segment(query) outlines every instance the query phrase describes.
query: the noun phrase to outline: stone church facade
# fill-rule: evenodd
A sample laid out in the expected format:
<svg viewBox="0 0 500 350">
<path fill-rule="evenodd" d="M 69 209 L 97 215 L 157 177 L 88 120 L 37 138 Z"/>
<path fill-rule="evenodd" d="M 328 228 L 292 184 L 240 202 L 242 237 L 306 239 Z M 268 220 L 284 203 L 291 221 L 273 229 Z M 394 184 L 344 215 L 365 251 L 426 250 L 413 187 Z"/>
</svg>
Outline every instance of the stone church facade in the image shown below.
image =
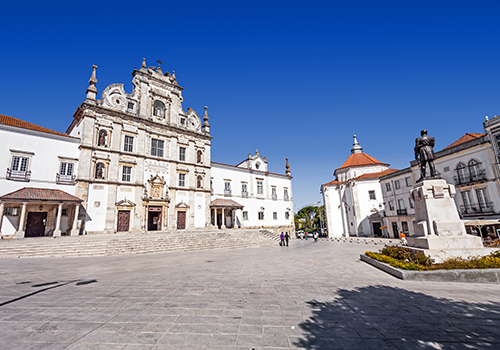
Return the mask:
<svg viewBox="0 0 500 350">
<path fill-rule="evenodd" d="M 0 155 L 7 170 L 7 176 L 1 179 L 0 210 L 6 213 L 7 224 L 0 213 L 0 235 L 5 236 L 24 237 L 24 227 L 32 227 L 29 217 L 37 216 L 30 211 L 39 210 L 44 219 L 38 220 L 35 236 L 68 235 L 103 233 L 211 229 L 228 227 L 222 224 L 217 225 L 216 215 L 231 215 L 239 222 L 229 227 L 255 227 L 230 210 L 236 208 L 246 212 L 250 218 L 259 217 L 258 227 L 279 230 L 284 228 L 293 231 L 293 202 L 291 196 L 291 177 L 288 165 L 286 175 L 267 173 L 267 160 L 264 169 L 254 169 L 260 179 L 242 179 L 251 185 L 260 181 L 271 184 L 287 194 L 279 201 L 272 191 L 258 194 L 259 206 L 251 205 L 248 196 L 233 199 L 248 203 L 227 202 L 227 197 L 220 201 L 211 184 L 222 182 L 218 177 L 223 176 L 225 181 L 234 177 L 239 184 L 242 168 L 227 166 L 223 174 L 212 175 L 210 126 L 206 107 L 202 118 L 189 107 L 186 112 L 182 106 L 182 87 L 178 85 L 175 73 L 163 72 L 160 67 L 147 67 L 144 59 L 141 67 L 132 72 L 132 93 L 125 92 L 122 84 L 111 84 L 102 91 L 101 99 L 97 99 L 96 69 L 94 65 L 84 102 L 75 111 L 72 122 L 64 135 L 8 116 L 3 126 L 13 141 Z M 54 143 L 49 152 L 37 152 L 34 132 L 48 141 Z M 12 168 L 24 168 L 23 178 L 12 178 Z M 44 164 L 48 159 L 55 164 L 49 168 L 42 166 L 35 168 L 35 164 Z M 258 214 L 264 207 L 271 214 Z M 15 133 L 23 135 L 22 143 Z M 219 168 L 225 165 L 214 163 Z"/>
<path fill-rule="evenodd" d="M 189 108 L 186 113 L 182 108 L 182 88 L 177 83 L 175 76 L 154 67 L 147 68 L 144 60 L 141 69 L 133 71 L 133 91 L 129 94 L 125 92 L 122 84 L 112 84 L 104 89 L 101 100 L 96 100 L 96 67 L 94 66 L 86 100 L 79 106 L 67 131 L 69 135 L 81 138 L 81 148 L 78 169 L 78 180 L 75 195 L 82 199 L 87 214 L 86 225 L 87 232 L 102 232 L 209 228 L 210 178 L 210 131 L 206 109 L 203 124 L 196 112 Z"/>
</svg>

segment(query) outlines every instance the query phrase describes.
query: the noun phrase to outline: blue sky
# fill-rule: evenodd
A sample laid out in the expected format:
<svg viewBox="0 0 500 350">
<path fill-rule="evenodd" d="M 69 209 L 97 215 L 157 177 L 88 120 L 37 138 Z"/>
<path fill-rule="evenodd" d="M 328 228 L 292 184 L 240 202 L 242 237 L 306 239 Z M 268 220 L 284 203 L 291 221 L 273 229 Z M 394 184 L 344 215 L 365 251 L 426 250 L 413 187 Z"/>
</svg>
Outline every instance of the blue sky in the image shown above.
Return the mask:
<svg viewBox="0 0 500 350">
<path fill-rule="evenodd" d="M 98 92 L 111 83 L 124 83 L 127 91 L 131 91 L 131 72 L 145 57 L 149 66 L 161 58 L 163 71 L 175 71 L 179 84 L 184 87 L 184 109 L 191 107 L 202 115 L 204 105 L 208 106 L 213 141 L 212 160 L 235 165 L 256 149 L 269 160 L 269 171 L 284 173 L 285 158 L 289 158 L 293 178 L 293 195 L 296 210 L 308 203 L 322 200 L 318 186 L 333 179 L 333 171 L 349 157 L 354 129 L 365 152 L 395 168 L 406 168 L 413 157 L 414 140 L 425 127 L 436 139 L 436 149 L 443 148 L 467 132 L 481 132 L 485 115 L 500 114 L 500 48 L 500 1 L 301 1 L 187 1 L 93 1 L 3 2 L 3 18 L 0 24 L 0 61 L 3 71 L 0 87 L 0 113 L 12 116 L 63 132 L 71 122 L 72 114 L 84 99 L 92 64 L 97 64 Z"/>
</svg>

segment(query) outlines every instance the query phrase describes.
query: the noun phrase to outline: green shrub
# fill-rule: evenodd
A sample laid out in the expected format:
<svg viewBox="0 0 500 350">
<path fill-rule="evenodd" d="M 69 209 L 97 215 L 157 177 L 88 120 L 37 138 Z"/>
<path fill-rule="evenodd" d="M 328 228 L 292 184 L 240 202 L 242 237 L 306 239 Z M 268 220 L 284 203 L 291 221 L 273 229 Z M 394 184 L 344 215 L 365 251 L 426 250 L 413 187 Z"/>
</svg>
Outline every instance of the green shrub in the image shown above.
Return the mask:
<svg viewBox="0 0 500 350">
<path fill-rule="evenodd" d="M 386 246 L 378 253 L 366 251 L 365 254 L 371 258 L 389 264 L 394 267 L 407 270 L 412 270 L 423 271 L 428 270 L 471 269 L 477 269 L 500 268 L 500 249 L 486 256 L 463 258 L 450 258 L 441 263 L 435 264 L 433 259 L 420 252 L 412 252 L 409 248 L 403 247 Z"/>
</svg>

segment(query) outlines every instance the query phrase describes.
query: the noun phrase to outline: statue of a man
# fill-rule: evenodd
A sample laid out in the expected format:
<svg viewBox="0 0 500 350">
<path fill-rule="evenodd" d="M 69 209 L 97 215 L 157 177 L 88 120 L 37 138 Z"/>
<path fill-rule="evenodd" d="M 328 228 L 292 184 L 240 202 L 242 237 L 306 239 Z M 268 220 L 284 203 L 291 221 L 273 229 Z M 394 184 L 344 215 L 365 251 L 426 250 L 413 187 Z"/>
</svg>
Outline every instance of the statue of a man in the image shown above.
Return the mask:
<svg viewBox="0 0 500 350">
<path fill-rule="evenodd" d="M 415 149 L 414 147 L 415 155 L 415 159 L 420 162 L 421 176 L 417 181 L 418 182 L 424 181 L 422 180 L 426 178 L 426 164 L 428 164 L 430 172 L 430 178 L 435 177 L 436 174 L 434 164 L 435 155 L 433 149 L 435 142 L 435 138 L 427 136 L 427 130 L 421 130 L 421 136 L 415 140 Z"/>
</svg>

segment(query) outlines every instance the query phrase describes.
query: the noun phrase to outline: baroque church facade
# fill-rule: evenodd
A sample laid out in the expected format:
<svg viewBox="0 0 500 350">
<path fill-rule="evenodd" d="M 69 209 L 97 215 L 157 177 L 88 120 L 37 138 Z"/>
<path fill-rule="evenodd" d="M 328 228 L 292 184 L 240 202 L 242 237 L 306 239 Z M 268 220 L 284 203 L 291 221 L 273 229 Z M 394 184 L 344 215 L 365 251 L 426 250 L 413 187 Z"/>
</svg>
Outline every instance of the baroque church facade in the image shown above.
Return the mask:
<svg viewBox="0 0 500 350">
<path fill-rule="evenodd" d="M 6 133 L 16 131 L 28 140 L 16 147 L 33 157 L 26 160 L 25 173 L 37 157 L 29 144 L 34 141 L 32 134 L 37 132 L 44 138 L 58 138 L 59 146 L 54 147 L 54 154 L 73 147 L 68 157 L 53 155 L 57 178 L 37 181 L 35 173 L 30 171 L 30 178 L 17 179 L 7 176 L 0 181 L 10 185 L 1 187 L 13 191 L 0 191 L 0 229 L 3 235 L 24 236 L 26 228 L 33 224 L 28 217 L 31 212 L 49 210 L 42 220 L 44 226 L 36 236 L 67 234 L 81 234 L 206 229 L 236 227 L 268 228 L 275 231 L 282 229 L 293 232 L 293 204 L 291 193 L 291 177 L 288 165 L 286 175 L 267 173 L 267 159 L 261 169 L 246 166 L 248 191 L 222 193 L 222 198 L 218 198 L 212 185 L 230 181 L 234 177 L 240 179 L 242 168 L 211 162 L 211 137 L 206 106 L 202 119 L 193 109 L 183 110 L 182 87 L 178 85 L 175 73 L 163 72 L 160 67 L 147 67 L 144 59 L 141 67 L 132 72 L 133 92 L 126 93 L 122 84 L 111 84 L 102 91 L 101 99 L 97 99 L 96 69 L 94 65 L 84 102 L 78 107 L 65 134 L 60 133 L 9 117 L 2 126 Z M 11 152 L 1 155 L 8 170 L 20 168 L 20 161 Z M 254 197 L 260 201 L 258 209 L 245 210 L 245 202 Z M 231 169 L 223 171 L 224 180 L 212 175 L 212 167 Z M 61 203 L 60 196 L 71 195 L 72 204 Z M 287 193 L 278 200 L 275 187 Z M 53 203 L 44 209 L 40 203 Z M 61 230 L 63 220 L 69 223 Z M 38 197 L 31 194 L 37 188 Z M 247 219 L 257 217 L 255 222 Z M 280 219 L 275 219 L 279 210 Z M 267 210 L 268 215 L 259 213 Z"/>
</svg>

